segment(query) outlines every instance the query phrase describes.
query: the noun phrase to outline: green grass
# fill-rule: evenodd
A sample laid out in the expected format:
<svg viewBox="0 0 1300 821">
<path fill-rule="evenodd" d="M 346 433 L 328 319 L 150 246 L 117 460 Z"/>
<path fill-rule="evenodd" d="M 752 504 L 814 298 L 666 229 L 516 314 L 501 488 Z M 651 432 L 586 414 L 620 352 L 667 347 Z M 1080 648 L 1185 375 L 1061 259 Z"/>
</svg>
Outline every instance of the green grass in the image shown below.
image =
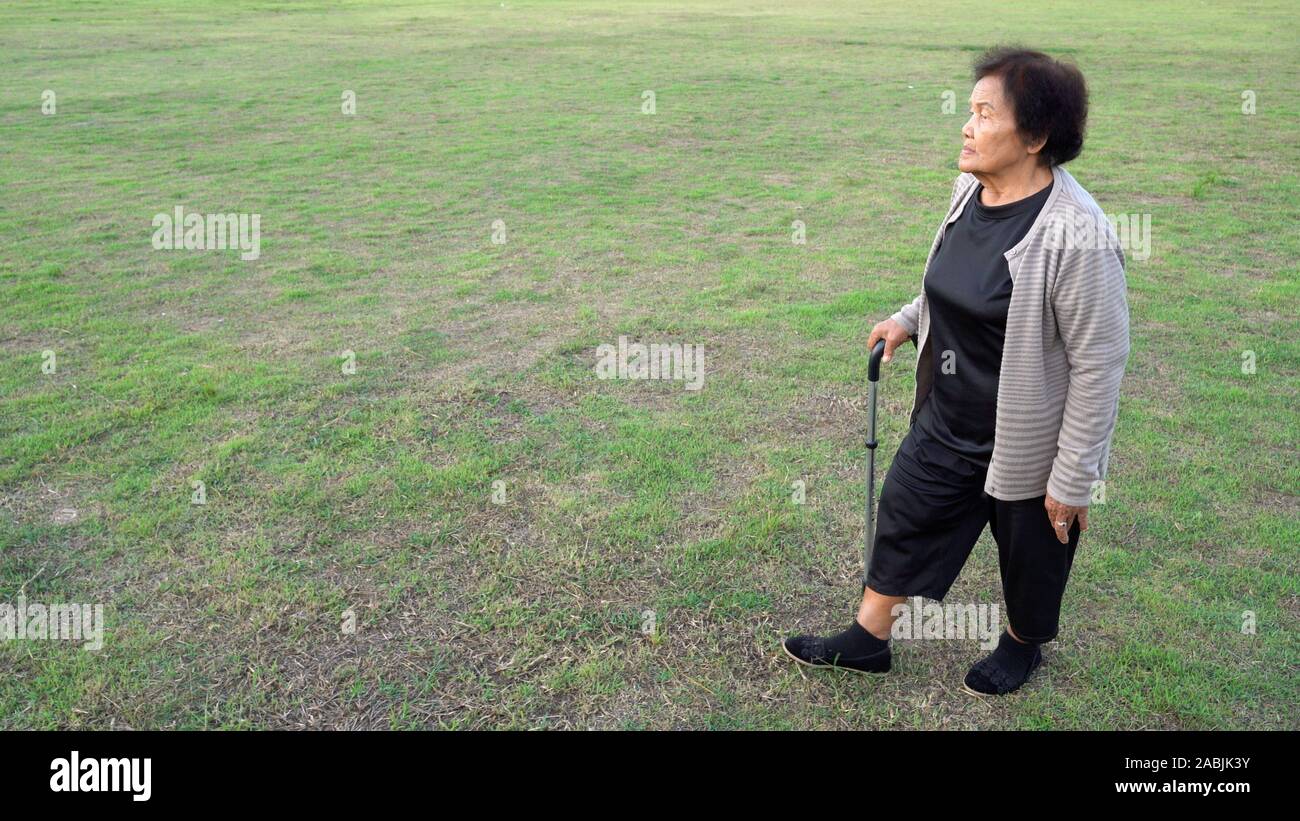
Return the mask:
<svg viewBox="0 0 1300 821">
<path fill-rule="evenodd" d="M 0 727 L 1297 728 L 1300 515 L 1297 176 L 1300 81 L 1292 4 L 1096 3 L 1083 16 L 1064 5 L 1028 3 L 977 16 L 967 4 L 750 3 L 44 2 L 0 6 L 0 355 L 0 600 L 103 602 L 109 625 L 100 654 L 53 641 L 0 641 Z M 1060 635 L 1030 687 L 993 705 L 970 700 L 958 684 L 982 650 L 975 641 L 905 643 L 885 679 L 801 673 L 779 653 L 782 635 L 841 628 L 853 611 L 861 540 L 868 328 L 916 294 L 927 248 L 950 195 L 962 117 L 940 111 L 948 89 L 962 111 L 974 53 L 1011 39 L 1079 61 L 1093 93 L 1087 147 L 1069 168 L 1109 213 L 1152 213 L 1153 255 L 1128 266 L 1133 345 L 1104 503 L 1093 508 L 1066 596 Z M 180 204 L 192 211 L 261 213 L 261 258 L 244 263 L 236 251 L 154 251 L 151 218 Z M 618 338 L 704 345 L 705 385 L 596 379 L 595 348 Z M 887 367 L 881 397 L 882 474 L 904 430 L 915 352 Z M 986 532 L 948 600 L 1000 604 L 996 554 Z M 1244 89 L 1257 92 L 1256 114 L 1240 113 Z M 343 91 L 356 91 L 356 116 L 340 112 Z M 41 115 L 44 90 L 57 93 L 57 114 Z M 655 91 L 656 113 L 641 114 L 642 91 Z M 793 221 L 806 223 L 806 245 L 791 243 Z M 807 504 L 791 503 L 794 481 L 806 482 Z M 194 481 L 204 482 L 207 505 L 191 505 Z M 56 352 L 57 372 L 41 372 L 44 350 Z"/>
</svg>

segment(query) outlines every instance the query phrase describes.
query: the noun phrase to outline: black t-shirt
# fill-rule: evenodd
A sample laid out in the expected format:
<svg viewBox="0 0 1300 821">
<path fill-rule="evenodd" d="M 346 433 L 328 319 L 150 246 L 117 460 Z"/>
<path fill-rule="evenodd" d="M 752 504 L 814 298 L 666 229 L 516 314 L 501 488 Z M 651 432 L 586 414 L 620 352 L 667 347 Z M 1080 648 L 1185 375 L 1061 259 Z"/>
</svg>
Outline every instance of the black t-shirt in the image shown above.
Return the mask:
<svg viewBox="0 0 1300 821">
<path fill-rule="evenodd" d="M 1051 184 L 1029 197 L 997 207 L 980 204 L 982 184 L 978 184 L 959 218 L 948 226 L 923 283 L 930 315 L 930 338 L 933 372 L 932 388 L 916 420 L 923 432 L 966 459 L 986 469 L 992 455 L 998 386 L 1007 313 L 1013 285 L 1004 253 L 1024 238 L 1051 192 Z"/>
</svg>

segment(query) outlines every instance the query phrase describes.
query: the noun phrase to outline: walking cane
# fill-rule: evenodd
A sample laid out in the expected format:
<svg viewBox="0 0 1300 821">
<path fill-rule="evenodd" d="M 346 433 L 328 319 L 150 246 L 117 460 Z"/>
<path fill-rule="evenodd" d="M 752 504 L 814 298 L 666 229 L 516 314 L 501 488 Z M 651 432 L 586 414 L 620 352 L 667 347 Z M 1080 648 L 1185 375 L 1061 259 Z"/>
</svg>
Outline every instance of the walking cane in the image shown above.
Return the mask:
<svg viewBox="0 0 1300 821">
<path fill-rule="evenodd" d="M 880 339 L 873 348 L 869 361 L 869 410 L 868 433 L 866 445 L 868 452 L 865 541 L 863 553 L 864 555 L 862 577 L 864 595 L 866 590 L 874 539 L 874 518 L 873 513 L 875 500 L 874 481 L 874 472 L 875 451 L 877 446 L 876 435 L 877 389 L 880 376 L 880 367 L 886 344 L 884 339 Z"/>
</svg>

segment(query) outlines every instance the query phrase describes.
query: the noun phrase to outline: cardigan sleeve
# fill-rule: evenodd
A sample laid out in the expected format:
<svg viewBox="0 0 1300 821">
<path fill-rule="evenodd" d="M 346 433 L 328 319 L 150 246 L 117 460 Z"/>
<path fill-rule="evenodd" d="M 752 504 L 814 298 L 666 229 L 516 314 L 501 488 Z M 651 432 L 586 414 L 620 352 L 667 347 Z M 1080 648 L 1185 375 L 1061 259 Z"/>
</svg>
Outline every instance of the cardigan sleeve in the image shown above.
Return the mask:
<svg viewBox="0 0 1300 821">
<path fill-rule="evenodd" d="M 1116 421 L 1120 386 L 1130 349 L 1129 322 L 1123 252 L 1112 235 L 1099 247 L 1066 249 L 1059 254 L 1060 265 L 1052 292 L 1052 305 L 1069 364 L 1069 381 L 1056 454 L 1046 490 L 1057 501 L 1074 506 L 1088 506 L 1093 484 L 1101 479 Z"/>
<path fill-rule="evenodd" d="M 910 303 L 903 306 L 899 311 L 894 313 L 891 317 L 894 321 L 901 325 L 909 334 L 914 336 L 917 332 L 920 306 L 923 294 L 918 296 Z"/>
<path fill-rule="evenodd" d="M 924 289 L 922 292 L 907 305 L 902 306 L 900 310 L 889 317 L 902 326 L 911 336 L 915 337 L 918 331 L 920 306 L 924 296 Z M 954 181 L 950 197 L 949 214 L 959 198 L 965 173 L 960 173 Z"/>
</svg>

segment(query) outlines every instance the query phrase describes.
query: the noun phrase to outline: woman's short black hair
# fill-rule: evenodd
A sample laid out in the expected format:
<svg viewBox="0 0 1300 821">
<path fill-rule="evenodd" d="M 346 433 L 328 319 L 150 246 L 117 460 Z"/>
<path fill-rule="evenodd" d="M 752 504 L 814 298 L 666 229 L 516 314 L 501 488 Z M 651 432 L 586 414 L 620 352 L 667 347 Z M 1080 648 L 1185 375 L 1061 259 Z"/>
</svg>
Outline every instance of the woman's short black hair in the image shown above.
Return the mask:
<svg viewBox="0 0 1300 821">
<path fill-rule="evenodd" d="M 990 49 L 976 59 L 973 68 L 975 81 L 991 75 L 1000 76 L 1005 94 L 1013 101 L 1017 129 L 1029 142 L 1046 136 L 1046 142 L 1038 155 L 1040 164 L 1051 166 L 1068 162 L 1081 154 L 1086 126 L 1088 93 L 1083 75 L 1075 65 L 1059 61 L 1041 52 L 1016 46 L 1000 46 Z"/>
</svg>

